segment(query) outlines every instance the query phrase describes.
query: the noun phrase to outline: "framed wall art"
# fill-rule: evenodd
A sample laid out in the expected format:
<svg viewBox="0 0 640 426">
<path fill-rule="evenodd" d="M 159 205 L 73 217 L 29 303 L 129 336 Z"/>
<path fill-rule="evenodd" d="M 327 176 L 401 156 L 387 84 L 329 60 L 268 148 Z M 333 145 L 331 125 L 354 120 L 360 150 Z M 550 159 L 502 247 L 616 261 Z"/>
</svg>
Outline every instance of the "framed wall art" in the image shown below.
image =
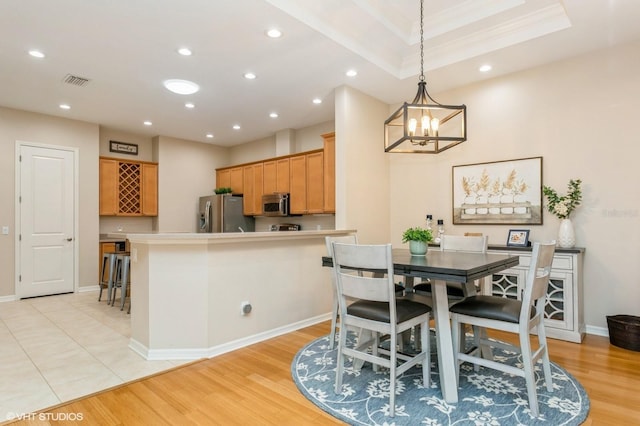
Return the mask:
<svg viewBox="0 0 640 426">
<path fill-rule="evenodd" d="M 529 244 L 529 230 L 519 229 L 513 229 L 509 231 L 507 241 L 507 246 L 520 247 L 527 247 Z"/>
<path fill-rule="evenodd" d="M 114 152 L 132 155 L 138 155 L 138 145 L 129 143 L 121 142 L 110 140 L 109 143 L 109 148 L 110 152 Z"/>
<path fill-rule="evenodd" d="M 509 224 L 542 225 L 542 157 L 532 157 L 528 158 L 453 166 L 452 175 L 453 224 L 492 224 L 505 225 Z"/>
</svg>

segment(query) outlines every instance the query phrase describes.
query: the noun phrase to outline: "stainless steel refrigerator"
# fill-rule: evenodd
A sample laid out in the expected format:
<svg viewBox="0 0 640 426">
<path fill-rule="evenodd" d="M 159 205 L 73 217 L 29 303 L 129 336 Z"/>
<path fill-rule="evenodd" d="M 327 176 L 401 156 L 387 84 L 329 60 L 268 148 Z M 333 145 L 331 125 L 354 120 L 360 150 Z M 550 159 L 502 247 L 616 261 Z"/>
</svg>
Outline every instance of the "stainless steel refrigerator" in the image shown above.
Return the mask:
<svg viewBox="0 0 640 426">
<path fill-rule="evenodd" d="M 255 220 L 252 216 L 243 216 L 243 199 L 242 195 L 237 195 L 225 194 L 223 195 L 215 195 L 200 197 L 199 201 L 198 220 L 198 225 L 197 229 L 199 233 L 241 232 L 251 232 L 255 231 Z"/>
</svg>

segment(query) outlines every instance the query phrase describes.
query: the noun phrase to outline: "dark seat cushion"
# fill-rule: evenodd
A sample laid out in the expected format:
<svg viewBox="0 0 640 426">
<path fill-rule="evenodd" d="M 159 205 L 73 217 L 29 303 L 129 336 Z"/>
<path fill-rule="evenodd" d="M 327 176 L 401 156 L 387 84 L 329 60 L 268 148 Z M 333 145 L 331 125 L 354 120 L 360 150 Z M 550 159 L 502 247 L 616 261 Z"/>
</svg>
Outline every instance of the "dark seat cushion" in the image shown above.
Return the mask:
<svg viewBox="0 0 640 426">
<path fill-rule="evenodd" d="M 396 293 L 403 293 L 405 289 L 402 285 L 396 284 L 395 285 L 395 289 Z"/>
<path fill-rule="evenodd" d="M 496 296 L 476 295 L 464 299 L 450 306 L 450 312 L 472 316 L 497 320 L 514 323 L 518 323 L 522 305 L 521 301 Z"/>
<path fill-rule="evenodd" d="M 464 294 L 462 288 L 457 286 L 451 285 L 447 285 L 447 295 L 451 297 L 459 298 L 463 298 Z M 431 283 L 420 283 L 414 286 L 414 291 L 418 291 L 426 293 L 432 293 L 432 287 Z"/>
<path fill-rule="evenodd" d="M 347 314 L 376 321 L 390 323 L 389 303 L 385 302 L 380 302 L 360 300 L 351 304 L 347 309 Z M 433 309 L 429 306 L 421 303 L 403 299 L 396 299 L 396 311 L 398 322 L 403 322 L 429 312 Z"/>
</svg>

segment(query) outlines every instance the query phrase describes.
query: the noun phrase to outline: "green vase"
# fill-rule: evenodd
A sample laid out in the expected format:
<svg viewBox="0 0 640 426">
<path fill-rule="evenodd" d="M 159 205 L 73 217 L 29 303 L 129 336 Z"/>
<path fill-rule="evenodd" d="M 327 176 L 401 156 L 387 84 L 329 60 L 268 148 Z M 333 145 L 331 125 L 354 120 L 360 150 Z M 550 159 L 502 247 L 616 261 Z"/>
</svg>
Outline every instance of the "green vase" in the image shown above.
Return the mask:
<svg viewBox="0 0 640 426">
<path fill-rule="evenodd" d="M 410 252 L 412 256 L 424 256 L 427 252 L 428 247 L 428 243 L 427 242 L 419 241 L 409 241 L 409 246 Z"/>
</svg>

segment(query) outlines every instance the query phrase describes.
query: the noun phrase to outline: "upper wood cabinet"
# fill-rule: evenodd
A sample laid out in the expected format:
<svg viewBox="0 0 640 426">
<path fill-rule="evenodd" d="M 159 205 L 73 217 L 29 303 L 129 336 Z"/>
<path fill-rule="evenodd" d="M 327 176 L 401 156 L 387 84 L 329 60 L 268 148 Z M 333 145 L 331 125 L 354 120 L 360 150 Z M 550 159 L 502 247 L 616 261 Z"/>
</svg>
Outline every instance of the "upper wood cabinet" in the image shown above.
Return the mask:
<svg viewBox="0 0 640 426">
<path fill-rule="evenodd" d="M 243 212 L 246 215 L 262 215 L 263 175 L 263 163 L 257 163 L 243 167 L 243 189 L 244 187 Z"/>
<path fill-rule="evenodd" d="M 142 162 L 100 157 L 99 170 L 100 175 L 99 194 L 99 215 L 124 216 L 158 216 L 158 167 L 157 163 Z"/>
<path fill-rule="evenodd" d="M 290 213 L 295 214 L 335 213 L 335 133 L 328 133 L 322 135 L 324 145 L 322 149 L 291 155 L 269 159 L 262 161 L 227 167 L 216 170 L 216 187 L 231 187 L 233 194 L 244 194 L 243 210 L 245 215 L 262 215 L 262 195 L 277 192 L 290 193 Z"/>
<path fill-rule="evenodd" d="M 322 136 L 324 140 L 324 176 L 323 174 L 324 182 L 324 204 L 323 209 L 325 213 L 335 213 L 335 132 L 324 134 Z"/>
<path fill-rule="evenodd" d="M 225 187 L 223 188 L 231 187 L 231 179 L 230 181 L 231 170 L 229 169 L 224 169 L 220 170 L 216 170 L 216 188 L 220 188 Z"/>
<path fill-rule="evenodd" d="M 323 213 L 324 203 L 323 189 L 324 183 L 323 173 L 324 175 L 323 150 L 290 157 L 290 209 L 292 214 L 304 214 Z"/>
</svg>

